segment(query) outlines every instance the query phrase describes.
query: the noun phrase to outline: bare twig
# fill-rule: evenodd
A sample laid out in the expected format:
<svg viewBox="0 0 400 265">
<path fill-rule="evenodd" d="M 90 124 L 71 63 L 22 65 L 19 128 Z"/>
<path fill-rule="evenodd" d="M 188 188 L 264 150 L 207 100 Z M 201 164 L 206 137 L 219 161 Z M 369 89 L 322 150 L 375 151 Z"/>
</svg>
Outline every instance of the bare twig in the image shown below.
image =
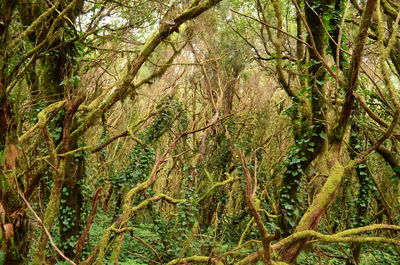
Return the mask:
<svg viewBox="0 0 400 265">
<path fill-rule="evenodd" d="M 63 254 L 63 252 L 58 248 L 53 239 L 50 233 L 46 227 L 41 219 L 33 209 L 29 202 L 27 201 L 25 197 L 19 189 L 17 186 L 17 191 L 19 195 L 22 199 L 33 214 L 42 227 L 50 242 L 50 243 L 52 246 L 62 258 L 71 264 L 76 265 L 76 263 Z M 17 184 L 17 179 L 16 182 Z"/>
</svg>

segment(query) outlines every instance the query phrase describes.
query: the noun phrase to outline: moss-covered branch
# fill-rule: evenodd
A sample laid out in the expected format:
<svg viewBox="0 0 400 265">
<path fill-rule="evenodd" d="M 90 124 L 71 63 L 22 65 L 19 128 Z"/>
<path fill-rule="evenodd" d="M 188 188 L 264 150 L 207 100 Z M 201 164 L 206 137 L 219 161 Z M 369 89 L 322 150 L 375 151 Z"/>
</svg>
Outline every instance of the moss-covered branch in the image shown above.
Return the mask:
<svg viewBox="0 0 400 265">
<path fill-rule="evenodd" d="M 290 86 L 288 81 L 284 74 L 282 63 L 282 52 L 283 42 L 282 29 L 283 27 L 280 2 L 276 0 L 273 0 L 272 3 L 275 10 L 275 16 L 277 20 L 277 27 L 281 30 L 277 31 L 276 36 L 276 38 L 270 38 L 271 41 L 275 47 L 276 51 L 276 70 L 278 75 L 278 79 L 280 83 L 289 97 L 293 98 L 294 101 L 297 101 L 297 96 Z M 267 20 L 265 18 L 265 14 L 266 13 L 262 12 L 263 18 L 263 20 Z M 269 28 L 267 28 L 269 35 L 271 35 L 269 31 Z"/>
<path fill-rule="evenodd" d="M 65 166 L 67 160 L 63 159 L 59 161 L 59 165 L 56 169 L 54 176 L 53 184 L 50 195 L 48 204 L 47 205 L 43 220 L 43 224 L 47 229 L 50 232 L 53 226 L 55 218 L 58 214 L 60 205 L 60 201 L 62 193 L 62 187 L 64 182 L 65 174 Z M 45 260 L 46 252 L 46 248 L 48 241 L 47 235 L 43 232 L 39 243 L 34 255 L 34 259 L 32 264 L 36 265 L 40 265 L 44 264 Z"/>
<path fill-rule="evenodd" d="M 244 156 L 243 154 L 240 154 L 244 175 L 246 182 L 246 199 L 248 207 L 252 215 L 260 233 L 263 246 L 263 253 L 262 258 L 265 264 L 272 264 L 270 243 L 274 238 L 276 236 L 269 234 L 269 233 L 258 211 L 259 211 L 258 207 L 255 203 L 254 198 L 256 190 L 256 184 L 255 180 L 253 181 Z"/>
<path fill-rule="evenodd" d="M 271 248 L 275 253 L 279 251 L 286 246 L 294 243 L 303 239 L 313 237 L 316 239 L 308 242 L 312 243 L 323 242 L 330 243 L 343 242 L 350 243 L 354 242 L 359 243 L 384 243 L 393 244 L 399 246 L 400 244 L 400 240 L 391 238 L 371 236 L 355 236 L 360 234 L 375 231 L 383 231 L 387 230 L 396 231 L 400 231 L 400 226 L 395 225 L 379 224 L 371 225 L 342 231 L 332 235 L 326 235 L 313 230 L 307 230 L 295 233 L 287 237 L 272 245 Z M 263 249 L 261 248 L 255 252 L 251 254 L 237 263 L 235 265 L 240 265 L 251 264 L 255 262 L 260 259 L 263 254 Z"/>
<path fill-rule="evenodd" d="M 360 25 L 358 34 L 355 41 L 355 47 L 353 51 L 350 65 L 350 69 L 348 71 L 346 83 L 345 88 L 346 93 L 345 98 L 337 126 L 334 133 L 334 138 L 335 142 L 339 142 L 343 139 L 344 133 L 352 111 L 354 102 L 354 98 L 353 91 L 357 89 L 358 79 L 359 73 L 366 41 L 368 34 L 368 30 L 372 23 L 372 19 L 375 8 L 378 0 L 368 0 L 365 7 Z"/>
<path fill-rule="evenodd" d="M 383 135 L 376 141 L 374 145 L 369 148 L 362 153 L 361 153 L 357 159 L 355 159 L 355 163 L 358 163 L 364 161 L 367 156 L 372 152 L 376 150 L 383 142 L 391 136 L 394 130 L 398 123 L 400 116 L 400 109 L 397 109 L 394 114 L 393 117 L 393 119 L 389 127 Z"/>
<path fill-rule="evenodd" d="M 162 199 L 170 203 L 174 204 L 185 201 L 182 199 L 176 199 L 162 193 L 156 195 L 141 202 L 137 206 L 127 209 L 131 203 L 132 197 L 125 199 L 125 205 L 124 203 L 123 213 L 117 222 L 113 223 L 106 231 L 101 239 L 99 243 L 96 247 L 91 256 L 94 257 L 96 253 L 98 253 L 94 264 L 103 264 L 105 256 L 106 250 L 112 232 L 120 233 L 117 237 L 117 242 L 123 239 L 123 232 L 132 230 L 133 229 L 126 226 L 128 221 L 134 214 L 142 209 L 148 205 L 152 202 Z M 141 187 L 138 189 L 131 189 L 138 192 L 143 188 L 148 187 L 148 182 L 144 182 L 137 187 Z M 117 248 L 117 253 L 113 253 L 114 258 L 118 258 L 120 248 Z M 131 193 L 131 197 L 132 196 L 137 193 Z"/>
<path fill-rule="evenodd" d="M 197 264 L 198 263 L 205 263 L 219 265 L 223 265 L 224 263 L 215 258 L 213 258 L 206 256 L 193 256 L 189 257 L 183 258 L 173 260 L 166 264 L 169 265 L 184 264 L 193 263 Z"/>
<path fill-rule="evenodd" d="M 8 49 L 12 49 L 17 45 L 21 43 L 23 39 L 27 37 L 29 34 L 33 33 L 36 28 L 41 24 L 57 9 L 60 4 L 61 1 L 56 1 L 51 8 L 50 8 L 44 12 L 34 21 L 16 38 L 13 41 L 8 47 Z"/>
<path fill-rule="evenodd" d="M 37 118 L 38 118 L 38 122 L 26 132 L 21 136 L 20 136 L 18 140 L 21 144 L 28 140 L 29 139 L 39 130 L 43 128 L 44 128 L 49 121 L 49 117 L 48 116 L 52 113 L 59 110 L 65 105 L 66 101 L 64 99 L 63 101 L 57 102 L 50 105 L 38 113 Z"/>
<path fill-rule="evenodd" d="M 153 80 L 162 76 L 166 71 L 174 60 L 180 53 L 185 46 L 186 45 L 182 45 L 178 50 L 174 52 L 174 53 L 158 70 L 154 72 L 150 75 L 137 83 L 133 86 L 136 88 L 138 88 L 145 84 L 149 83 Z"/>
<path fill-rule="evenodd" d="M 385 30 L 380 8 L 378 7 L 377 13 L 378 29 L 378 36 L 380 47 L 381 53 L 379 57 L 379 61 L 381 69 L 382 75 L 383 80 L 388 90 L 390 98 L 395 107 L 394 109 L 400 109 L 400 104 L 397 99 L 397 95 L 395 87 L 391 78 L 391 75 L 387 63 L 386 65 L 386 61 L 396 41 L 398 30 L 400 18 L 400 12 L 398 12 L 392 31 L 393 31 L 389 39 L 387 46 L 385 48 L 385 41 L 384 32 Z"/>
<path fill-rule="evenodd" d="M 36 45 L 19 59 L 19 63 L 10 71 L 14 73 L 17 73 L 20 66 L 29 59 L 30 57 L 32 62 L 35 58 L 34 54 L 35 55 L 37 54 L 45 48 L 48 43 L 55 39 L 60 34 L 56 34 L 59 24 L 66 14 L 72 10 L 78 4 L 78 0 L 73 0 L 62 10 L 53 22 L 50 28 L 47 32 L 46 37 L 40 43 Z M 15 82 L 11 82 L 6 89 L 7 93 L 10 93 L 12 89 L 16 83 Z M 24 68 L 25 72 L 26 68 Z"/>
<path fill-rule="evenodd" d="M 355 91 L 353 91 L 353 95 L 358 99 L 358 101 L 363 109 L 365 110 L 370 117 L 380 125 L 386 128 L 389 126 L 386 122 L 372 111 L 364 101 L 361 95 L 359 94 Z"/>
<path fill-rule="evenodd" d="M 133 214 L 137 212 L 145 207 L 151 203 L 151 202 L 160 200 L 162 199 L 170 203 L 175 204 L 180 203 L 178 202 L 183 202 L 186 200 L 182 199 L 176 199 L 169 196 L 165 194 L 161 193 L 158 194 L 141 202 L 136 206 L 131 208 L 131 214 Z"/>
<path fill-rule="evenodd" d="M 238 180 L 238 178 L 231 177 L 221 182 L 217 182 L 212 185 L 205 193 L 196 200 L 195 199 L 195 203 L 198 203 L 204 199 L 208 196 L 217 188 L 221 186 L 223 186 L 232 182 Z"/>
<path fill-rule="evenodd" d="M 173 20 L 172 26 L 162 23 L 156 31 L 146 42 L 143 46 L 138 55 L 131 65 L 127 65 L 128 71 L 122 79 L 115 84 L 116 88 L 112 94 L 102 100 L 96 108 L 90 112 L 82 123 L 71 135 L 72 138 L 76 138 L 83 134 L 87 129 L 91 127 L 96 119 L 103 113 L 109 109 L 118 101 L 127 96 L 128 92 L 135 88 L 133 81 L 140 69 L 144 63 L 154 51 L 158 45 L 174 32 L 178 30 L 179 26 L 186 22 L 198 16 L 213 6 L 219 3 L 222 0 L 207 0 L 190 7 Z"/>
<path fill-rule="evenodd" d="M 294 232 L 299 232 L 307 230 L 314 229 L 318 224 L 320 220 L 325 213 L 335 196 L 341 184 L 345 174 L 345 167 L 341 165 L 337 160 L 336 164 L 332 166 L 328 177 L 320 192 L 318 193 L 306 212 L 301 219 Z M 297 240 L 299 241 L 294 241 L 289 245 L 284 250 L 281 255 L 281 259 L 289 263 L 293 262 L 303 247 L 306 240 Z"/>
<path fill-rule="evenodd" d="M 372 237 L 364 236 L 366 237 L 357 236 L 353 236 L 359 234 L 373 231 L 384 230 L 400 231 L 400 226 L 393 225 L 378 224 L 357 228 L 347 230 L 331 235 L 326 235 L 313 230 L 307 230 L 295 233 L 273 245 L 272 248 L 275 252 L 285 246 L 293 243 L 302 239 L 313 237 L 319 241 L 326 242 L 360 242 L 362 243 L 375 242 L 379 243 L 380 242 L 393 244 L 398 245 L 400 244 L 400 240 L 382 237 Z"/>
</svg>

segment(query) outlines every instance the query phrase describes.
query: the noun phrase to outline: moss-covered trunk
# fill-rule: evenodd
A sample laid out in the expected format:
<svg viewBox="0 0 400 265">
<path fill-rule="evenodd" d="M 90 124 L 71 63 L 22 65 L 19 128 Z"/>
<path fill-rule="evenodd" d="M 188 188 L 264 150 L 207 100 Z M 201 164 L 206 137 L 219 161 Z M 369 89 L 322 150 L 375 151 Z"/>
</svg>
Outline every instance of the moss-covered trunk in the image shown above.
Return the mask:
<svg viewBox="0 0 400 265">
<path fill-rule="evenodd" d="M 326 47 L 326 33 L 321 18 L 327 11 L 330 0 L 311 0 L 305 2 L 305 13 L 306 21 L 312 32 L 312 36 L 309 36 L 307 41 L 310 45 L 308 50 L 310 67 L 309 72 L 310 76 L 307 84 L 309 88 L 308 93 L 310 100 L 307 99 L 304 106 L 298 106 L 301 100 L 295 100 L 296 115 L 291 117 L 296 127 L 293 132 L 295 143 L 287 159 L 286 168 L 282 181 L 282 186 L 280 194 L 280 206 L 282 214 L 280 225 L 284 235 L 289 235 L 294 227 L 298 217 L 295 214 L 295 210 L 298 206 L 299 202 L 297 192 L 302 177 L 313 160 L 323 151 L 326 133 L 325 122 L 324 124 L 326 107 L 325 103 L 325 81 L 326 71 L 321 61 L 319 60 L 320 56 L 324 56 Z"/>
<path fill-rule="evenodd" d="M 354 222 L 357 226 L 361 226 L 368 225 L 367 216 L 369 204 L 374 193 L 374 184 L 372 180 L 366 163 L 361 163 L 355 166 L 356 175 L 359 185 L 357 198 L 356 203 L 356 214 Z M 350 158 L 355 159 L 358 153 L 362 152 L 362 147 L 361 149 L 362 142 L 360 138 L 362 134 L 359 126 L 356 121 L 353 121 L 351 132 L 350 140 L 350 144 L 352 151 L 350 154 Z M 355 264 L 359 264 L 359 262 L 361 251 L 361 243 L 353 243 L 351 248 L 353 257 Z M 356 117 L 359 117 L 358 112 Z M 353 263 L 348 262 L 349 265 Z"/>
<path fill-rule="evenodd" d="M 12 80 L 8 71 L 9 65 L 12 58 L 8 46 L 10 42 L 10 25 L 14 18 L 14 10 L 19 1 L 11 0 L 0 1 L 0 101 L 0 168 L 2 172 L 0 176 L 0 264 L 25 264 L 25 259 L 29 243 L 27 236 L 28 227 L 28 223 L 23 210 L 23 205 L 16 190 L 20 181 L 16 179 L 16 174 L 18 167 L 18 160 L 21 153 L 18 147 L 17 126 L 18 122 L 18 118 L 14 110 L 14 102 L 6 90 L 6 88 Z"/>
<path fill-rule="evenodd" d="M 352 161 L 348 162 L 342 149 L 345 149 L 344 144 L 345 136 L 354 107 L 354 97 L 353 93 L 357 87 L 361 61 L 365 45 L 368 30 L 372 22 L 372 17 L 377 1 L 375 0 L 369 0 L 366 5 L 356 39 L 357 41 L 351 60 L 350 68 L 346 73 L 345 87 L 346 93 L 345 100 L 339 115 L 337 115 L 337 121 L 333 129 L 333 133 L 329 133 L 328 144 L 329 148 L 324 152 L 322 161 L 325 161 L 328 172 L 328 178 L 308 209 L 296 227 L 295 232 L 298 232 L 306 230 L 315 229 L 334 199 L 340 187 L 347 169 L 351 169 L 356 164 Z M 293 263 L 302 249 L 308 239 L 301 239 L 287 246 L 281 254 L 281 259 L 288 263 Z M 312 1 L 305 5 L 310 7 L 310 11 L 306 6 L 306 14 L 308 23 L 313 23 L 313 18 L 319 20 L 314 9 L 323 6 L 321 1 Z M 313 104 L 313 114 L 324 116 L 323 112 L 321 104 L 320 114 Z M 312 46 L 318 47 L 316 43 Z M 317 51 L 313 50 L 314 54 Z"/>
<path fill-rule="evenodd" d="M 82 193 L 81 184 L 85 175 L 84 158 L 82 154 L 77 156 L 69 156 L 66 162 L 65 175 L 65 181 L 63 186 L 61 198 L 60 217 L 59 219 L 60 223 L 60 239 L 63 244 L 64 254 L 71 258 L 75 256 L 75 245 L 82 231 L 84 224 L 82 219 L 84 199 Z M 76 142 L 71 144 L 71 150 L 76 149 L 78 146 Z"/>
<path fill-rule="evenodd" d="M 306 230 L 315 229 L 334 199 L 339 189 L 344 177 L 346 170 L 339 160 L 340 156 L 340 149 L 336 146 L 334 146 L 325 153 L 328 168 L 330 168 L 327 179 L 320 192 L 316 196 L 307 211 L 301 219 L 294 232 L 298 232 Z M 281 254 L 281 259 L 288 263 L 293 263 L 304 246 L 306 239 L 302 239 L 295 242 L 283 250 Z"/>
</svg>

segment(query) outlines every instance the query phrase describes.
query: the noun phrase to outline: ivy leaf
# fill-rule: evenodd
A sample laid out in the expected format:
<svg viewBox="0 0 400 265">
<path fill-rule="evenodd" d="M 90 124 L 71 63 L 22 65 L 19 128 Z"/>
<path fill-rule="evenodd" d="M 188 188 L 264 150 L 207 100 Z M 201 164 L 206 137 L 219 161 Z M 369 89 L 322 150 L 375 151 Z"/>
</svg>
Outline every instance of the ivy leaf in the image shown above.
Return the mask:
<svg viewBox="0 0 400 265">
<path fill-rule="evenodd" d="M 294 207 L 290 204 L 285 204 L 284 207 L 285 209 L 290 210 L 294 209 Z"/>
<path fill-rule="evenodd" d="M 327 136 L 325 132 L 321 132 L 319 135 L 321 138 L 326 140 L 327 138 Z"/>
<path fill-rule="evenodd" d="M 192 167 L 188 164 L 184 164 L 183 169 L 183 171 L 186 171 Z"/>
</svg>

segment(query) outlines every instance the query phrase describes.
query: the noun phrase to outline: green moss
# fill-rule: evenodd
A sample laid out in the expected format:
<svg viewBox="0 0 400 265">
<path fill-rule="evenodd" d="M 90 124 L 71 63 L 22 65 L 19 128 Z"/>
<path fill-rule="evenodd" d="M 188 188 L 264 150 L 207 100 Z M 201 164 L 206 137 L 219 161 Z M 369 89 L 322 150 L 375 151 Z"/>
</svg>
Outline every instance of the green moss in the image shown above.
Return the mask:
<svg viewBox="0 0 400 265">
<path fill-rule="evenodd" d="M 167 265 L 186 264 L 194 262 L 195 263 L 209 263 L 217 265 L 221 265 L 225 264 L 216 259 L 212 258 L 211 258 L 208 256 L 191 256 L 191 257 L 176 259 L 173 260 L 168 263 L 167 264 Z"/>
<path fill-rule="evenodd" d="M 319 218 L 325 211 L 331 202 L 343 179 L 345 171 L 345 167 L 338 163 L 330 169 L 331 170 L 327 180 L 321 190 L 315 198 L 311 205 L 300 221 L 298 227 L 297 225 L 296 231 L 301 231 L 310 229 Z"/>
<path fill-rule="evenodd" d="M 38 118 L 38 122 L 20 137 L 19 138 L 19 143 L 22 143 L 30 139 L 37 131 L 45 126 L 49 121 L 49 117 L 48 117 L 51 113 L 59 110 L 65 105 L 66 101 L 64 99 L 63 101 L 57 102 L 52 104 L 48 106 L 40 112 L 39 112 L 37 116 Z"/>
</svg>

